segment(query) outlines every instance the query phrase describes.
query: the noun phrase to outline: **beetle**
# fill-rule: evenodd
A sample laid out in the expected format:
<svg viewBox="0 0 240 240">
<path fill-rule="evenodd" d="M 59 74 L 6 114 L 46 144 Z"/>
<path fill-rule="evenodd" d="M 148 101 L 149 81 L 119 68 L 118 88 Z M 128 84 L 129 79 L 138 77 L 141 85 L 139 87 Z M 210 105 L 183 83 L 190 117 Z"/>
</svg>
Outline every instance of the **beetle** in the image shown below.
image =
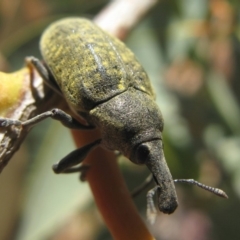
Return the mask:
<svg viewBox="0 0 240 240">
<path fill-rule="evenodd" d="M 165 213 L 172 213 L 177 207 L 177 197 L 173 180 L 165 160 L 162 144 L 163 118 L 158 106 L 155 102 L 155 96 L 149 79 L 145 71 L 132 52 L 120 41 L 102 30 L 89 20 L 81 18 L 67 18 L 56 22 L 49 26 L 42 35 L 40 42 L 40 47 L 41 53 L 47 68 L 43 71 L 44 68 L 39 61 L 35 60 L 35 65 L 45 79 L 50 79 L 42 72 L 46 72 L 54 78 L 61 92 L 72 110 L 77 114 L 86 119 L 90 126 L 95 126 L 100 128 L 102 139 L 77 150 L 53 166 L 54 171 L 58 173 L 68 170 L 70 166 L 75 165 L 76 158 L 80 162 L 93 147 L 100 145 L 110 150 L 118 150 L 133 162 L 139 164 L 144 164 L 150 169 L 161 192 L 159 202 L 159 210 Z M 75 158 L 71 156 L 74 154 Z"/>
<path fill-rule="evenodd" d="M 27 59 L 34 66 L 45 81 L 49 85 L 63 96 L 74 113 L 86 120 L 87 124 L 82 124 L 71 116 L 59 109 L 53 109 L 24 122 L 10 119 L 0 119 L 0 127 L 6 127 L 13 125 L 20 125 L 29 129 L 38 122 L 48 117 L 61 121 L 66 126 L 70 128 L 86 129 L 99 128 L 102 138 L 95 141 L 72 152 L 52 167 L 55 173 L 71 172 L 80 171 L 75 166 L 81 163 L 89 152 L 94 148 L 100 146 L 109 150 L 117 150 L 133 162 L 137 164 L 145 164 L 150 171 L 157 186 L 151 194 L 158 192 L 158 206 L 160 211 L 170 214 L 178 207 L 178 201 L 173 179 L 165 160 L 162 141 L 163 119 L 161 112 L 155 101 L 155 96 L 149 79 L 145 71 L 132 52 L 122 42 L 105 32 L 89 20 L 81 18 L 66 18 L 53 23 L 44 32 L 40 41 L 40 46 L 43 62 L 33 57 Z"/>
</svg>

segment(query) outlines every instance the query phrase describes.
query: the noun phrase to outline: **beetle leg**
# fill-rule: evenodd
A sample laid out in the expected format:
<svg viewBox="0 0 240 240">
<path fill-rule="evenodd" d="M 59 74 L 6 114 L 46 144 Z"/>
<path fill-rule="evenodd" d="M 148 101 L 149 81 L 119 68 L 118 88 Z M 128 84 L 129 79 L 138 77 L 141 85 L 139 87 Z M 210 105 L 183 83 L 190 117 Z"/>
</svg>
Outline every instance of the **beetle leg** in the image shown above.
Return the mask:
<svg viewBox="0 0 240 240">
<path fill-rule="evenodd" d="M 147 211 L 146 216 L 147 214 L 147 220 L 151 223 L 149 224 L 154 224 L 157 214 L 157 212 L 154 202 L 153 198 L 156 193 L 159 189 L 159 186 L 158 185 L 153 188 L 154 189 L 149 190 L 146 197 L 147 197 Z"/>
<path fill-rule="evenodd" d="M 88 153 L 96 147 L 101 143 L 101 139 L 99 139 L 95 141 L 80 148 L 73 151 L 66 156 L 56 164 L 54 164 L 52 168 L 55 173 L 74 172 L 73 168 L 71 171 L 71 167 L 75 166 L 75 165 L 79 164 L 84 160 Z"/>
<path fill-rule="evenodd" d="M 148 188 L 151 183 L 152 183 L 154 179 L 152 174 L 150 174 L 144 181 L 143 183 L 134 189 L 131 193 L 131 195 L 133 198 L 137 196 L 138 195 L 147 188 Z"/>
<path fill-rule="evenodd" d="M 82 181 L 85 181 L 86 179 L 86 174 L 88 171 L 90 167 L 91 166 L 87 165 L 83 164 L 85 165 L 81 165 L 77 167 L 73 167 L 66 169 L 62 172 L 60 172 L 65 174 L 74 173 L 80 173 L 79 179 Z"/>
<path fill-rule="evenodd" d="M 81 165 L 77 167 L 74 167 L 68 168 L 61 172 L 62 173 L 68 174 L 71 173 L 75 173 L 87 171 L 90 167 L 91 166 L 85 165 Z"/>
<path fill-rule="evenodd" d="M 0 118 L 0 128 L 3 127 L 16 126 L 20 126 L 23 128 L 29 129 L 39 122 L 49 117 L 50 117 L 61 122 L 63 125 L 69 128 L 76 129 L 93 129 L 94 127 L 89 125 L 89 126 L 81 124 L 75 119 L 71 116 L 63 111 L 57 108 L 54 108 L 53 110 L 47 111 L 32 118 L 28 120 L 22 122 L 22 121 L 12 119 L 4 118 Z"/>
<path fill-rule="evenodd" d="M 62 95 L 61 91 L 56 82 L 53 76 L 47 67 L 38 59 L 32 56 L 31 57 L 27 57 L 25 60 L 28 66 L 35 68 L 39 74 L 43 79 L 45 84 L 47 85 L 56 92 L 62 96 Z"/>
</svg>

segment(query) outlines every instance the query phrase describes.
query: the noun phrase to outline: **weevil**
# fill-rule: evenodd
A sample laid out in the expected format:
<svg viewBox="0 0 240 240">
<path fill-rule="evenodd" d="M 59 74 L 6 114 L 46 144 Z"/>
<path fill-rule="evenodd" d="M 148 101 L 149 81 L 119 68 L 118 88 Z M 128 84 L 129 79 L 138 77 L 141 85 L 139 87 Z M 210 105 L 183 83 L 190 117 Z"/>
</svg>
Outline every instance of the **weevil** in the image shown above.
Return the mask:
<svg viewBox="0 0 240 240">
<path fill-rule="evenodd" d="M 153 90 L 147 75 L 143 68 L 134 55 L 122 42 L 106 33 L 90 21 L 85 19 L 77 18 L 68 18 L 56 22 L 49 26 L 43 34 L 40 43 L 41 54 L 47 67 L 46 71 L 42 71 L 43 67 L 38 60 L 34 63 L 41 72 L 50 72 L 64 97 L 73 111 L 86 119 L 90 126 L 95 126 L 100 129 L 102 138 L 91 144 L 75 151 L 76 157 L 66 157 L 57 164 L 53 166 L 55 173 L 63 172 L 73 165 L 82 161 L 88 151 L 97 145 L 100 145 L 110 150 L 117 150 L 127 157 L 133 162 L 139 164 L 146 164 L 154 176 L 155 180 L 161 191 L 159 202 L 159 209 L 165 213 L 172 213 L 177 207 L 177 197 L 173 180 L 165 160 L 162 144 L 163 118 L 158 106 L 155 102 L 155 98 Z M 46 75 L 42 77 L 49 79 Z"/>
<path fill-rule="evenodd" d="M 49 85 L 63 96 L 74 113 L 86 120 L 87 125 L 82 124 L 60 109 L 55 109 L 41 114 L 25 122 L 9 119 L 0 119 L 0 127 L 6 127 L 12 125 L 20 125 L 27 128 L 48 117 L 59 120 L 66 126 L 71 128 L 90 129 L 97 127 L 101 132 L 101 138 L 72 152 L 52 167 L 55 173 L 80 171 L 75 166 L 81 163 L 89 152 L 95 147 L 100 146 L 110 150 L 118 150 L 134 163 L 146 165 L 150 171 L 157 186 L 154 190 L 150 192 L 150 197 L 157 192 L 159 210 L 168 214 L 174 212 L 178 205 L 177 196 L 173 180 L 164 156 L 162 139 L 163 119 L 161 112 L 155 101 L 155 96 L 147 74 L 132 52 L 120 41 L 102 30 L 89 20 L 81 18 L 67 18 L 56 22 L 50 25 L 43 34 L 40 41 L 40 46 L 43 62 L 33 57 L 27 60 L 34 66 L 45 81 Z M 215 188 L 215 193 L 220 193 Z"/>
</svg>

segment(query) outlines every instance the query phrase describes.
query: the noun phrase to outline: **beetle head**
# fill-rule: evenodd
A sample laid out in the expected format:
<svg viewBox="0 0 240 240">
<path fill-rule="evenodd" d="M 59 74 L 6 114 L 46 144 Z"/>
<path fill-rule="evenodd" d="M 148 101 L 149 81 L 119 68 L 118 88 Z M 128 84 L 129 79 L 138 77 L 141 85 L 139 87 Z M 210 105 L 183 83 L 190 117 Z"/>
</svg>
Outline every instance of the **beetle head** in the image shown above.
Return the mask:
<svg viewBox="0 0 240 240">
<path fill-rule="evenodd" d="M 158 204 L 159 210 L 163 212 L 168 214 L 172 213 L 176 209 L 178 204 L 177 197 L 173 180 L 165 159 L 162 144 L 162 139 L 152 140 L 153 141 L 144 142 L 136 146 L 133 151 L 132 155 L 130 160 L 137 164 L 145 164 L 149 169 L 153 175 L 156 183 L 159 187 L 158 196 Z"/>
</svg>

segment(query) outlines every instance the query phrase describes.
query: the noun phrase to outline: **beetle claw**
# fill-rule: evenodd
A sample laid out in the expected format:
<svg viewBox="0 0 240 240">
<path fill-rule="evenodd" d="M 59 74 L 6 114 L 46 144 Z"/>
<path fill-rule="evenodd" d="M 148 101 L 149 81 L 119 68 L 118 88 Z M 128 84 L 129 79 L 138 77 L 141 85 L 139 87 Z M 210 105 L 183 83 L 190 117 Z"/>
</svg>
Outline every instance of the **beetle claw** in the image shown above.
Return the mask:
<svg viewBox="0 0 240 240">
<path fill-rule="evenodd" d="M 80 173 L 79 179 L 81 180 L 79 181 L 86 181 L 86 176 L 88 171 L 90 167 L 89 165 L 81 165 L 77 167 L 73 167 L 66 169 L 63 171 L 59 171 L 59 164 L 57 163 L 52 166 L 53 171 L 57 174 L 62 173 L 67 173 L 65 174 L 72 173 Z"/>
</svg>

